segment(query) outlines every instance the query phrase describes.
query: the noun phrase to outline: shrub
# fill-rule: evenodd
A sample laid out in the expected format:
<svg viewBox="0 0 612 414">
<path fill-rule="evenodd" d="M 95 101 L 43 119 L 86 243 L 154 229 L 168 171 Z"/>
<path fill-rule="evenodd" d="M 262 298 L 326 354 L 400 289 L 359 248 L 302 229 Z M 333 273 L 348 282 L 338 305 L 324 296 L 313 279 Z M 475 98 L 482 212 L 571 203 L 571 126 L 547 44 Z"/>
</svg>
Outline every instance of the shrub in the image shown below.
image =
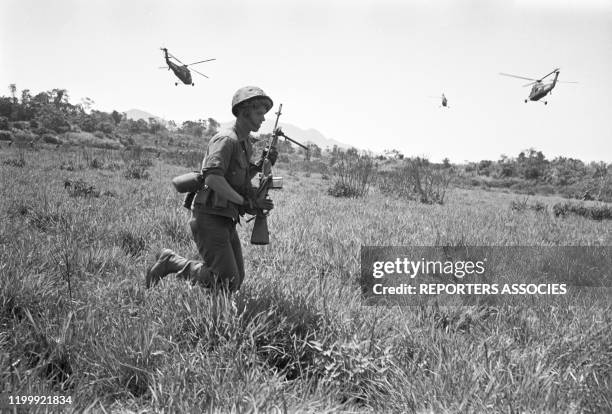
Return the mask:
<svg viewBox="0 0 612 414">
<path fill-rule="evenodd" d="M 42 137 L 43 142 L 50 144 L 59 144 L 61 145 L 63 143 L 61 139 L 60 140 L 57 136 L 50 134 L 44 134 Z"/>
<path fill-rule="evenodd" d="M 16 159 L 8 159 L 3 162 L 4 165 L 7 165 L 20 168 L 24 167 L 26 164 L 25 158 L 24 158 L 23 154 L 20 154 L 20 157 Z"/>
<path fill-rule="evenodd" d="M 358 188 L 346 184 L 338 181 L 336 181 L 332 187 L 328 188 L 327 193 L 332 196 L 337 197 L 356 198 L 361 196 Z"/>
<path fill-rule="evenodd" d="M 73 171 L 76 169 L 83 169 L 82 165 L 78 164 L 78 165 L 71 159 L 72 160 L 62 161 L 62 162 L 59 168 L 60 170 Z"/>
<path fill-rule="evenodd" d="M 111 134 L 114 130 L 114 126 L 111 122 L 105 121 L 101 122 L 96 125 L 96 130 L 100 131 L 106 134 Z"/>
<path fill-rule="evenodd" d="M 545 212 L 549 209 L 544 203 L 537 201 L 533 204 L 527 204 L 528 197 L 526 197 L 522 200 L 512 200 L 510 207 L 512 211 L 521 212 L 527 210 L 532 210 L 536 212 Z"/>
<path fill-rule="evenodd" d="M 100 193 L 95 187 L 80 179 L 75 181 L 65 180 L 64 187 L 68 193 L 72 197 L 99 197 Z"/>
<path fill-rule="evenodd" d="M 0 141 L 11 141 L 13 140 L 13 136 L 11 132 L 7 131 L 0 131 Z"/>
<path fill-rule="evenodd" d="M 2 116 L 0 116 L 0 130 L 6 131 L 4 130 L 9 130 L 9 125 L 8 120 L 6 117 Z"/>
<path fill-rule="evenodd" d="M 335 181 L 332 187 L 328 189 L 328 194 L 338 197 L 361 197 L 366 194 L 373 176 L 374 168 L 373 158 L 366 154 L 360 155 L 355 149 L 350 149 L 345 152 L 339 151 L 335 152 L 331 162 L 333 172 L 335 177 Z"/>
<path fill-rule="evenodd" d="M 521 212 L 527 209 L 527 198 L 526 198 L 522 200 L 512 200 L 510 205 L 510 209 L 513 211 Z"/>
<path fill-rule="evenodd" d="M 21 121 L 17 121 L 12 123 L 12 127 L 15 129 L 20 130 L 24 130 L 28 129 L 28 123 Z"/>
<path fill-rule="evenodd" d="M 530 209 L 536 212 L 546 212 L 548 209 L 547 205 L 544 205 L 546 204 L 539 202 L 537 202 L 529 206 Z"/>
<path fill-rule="evenodd" d="M 100 169 L 104 167 L 104 162 L 100 160 L 96 157 L 96 158 L 91 159 L 88 163 L 89 168 L 94 169 Z"/>
<path fill-rule="evenodd" d="M 146 168 L 137 162 L 132 162 L 128 164 L 128 165 L 124 174 L 124 177 L 128 179 L 149 179 L 150 175 Z"/>
<path fill-rule="evenodd" d="M 563 203 L 558 203 L 553 206 L 553 212 L 556 217 L 562 216 L 563 217 L 568 214 L 572 214 L 584 217 L 589 219 L 596 220 L 612 219 L 612 206 L 603 205 L 587 206 L 582 203 L 572 203 L 567 202 Z"/>
<path fill-rule="evenodd" d="M 430 204 L 436 203 L 443 204 L 446 192 L 451 179 L 451 174 L 449 169 L 439 168 L 431 164 L 425 159 L 417 157 L 408 159 L 403 167 L 379 175 L 379 186 L 382 192 L 409 199 L 418 200 L 423 203 Z M 477 185 L 481 182 L 477 180 L 472 182 L 472 185 Z"/>
</svg>

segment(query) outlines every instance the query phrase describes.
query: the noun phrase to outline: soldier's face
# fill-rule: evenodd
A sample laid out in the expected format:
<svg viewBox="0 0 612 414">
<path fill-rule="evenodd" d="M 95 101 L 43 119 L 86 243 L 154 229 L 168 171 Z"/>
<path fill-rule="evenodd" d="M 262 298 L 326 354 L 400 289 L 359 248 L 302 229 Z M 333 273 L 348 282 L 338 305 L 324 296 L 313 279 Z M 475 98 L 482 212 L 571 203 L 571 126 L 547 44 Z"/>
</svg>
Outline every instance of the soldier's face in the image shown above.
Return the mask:
<svg viewBox="0 0 612 414">
<path fill-rule="evenodd" d="M 267 111 L 266 107 L 264 105 L 260 105 L 256 107 L 249 110 L 246 117 L 250 131 L 257 132 L 261 126 L 261 125 L 265 120 L 265 115 Z"/>
</svg>

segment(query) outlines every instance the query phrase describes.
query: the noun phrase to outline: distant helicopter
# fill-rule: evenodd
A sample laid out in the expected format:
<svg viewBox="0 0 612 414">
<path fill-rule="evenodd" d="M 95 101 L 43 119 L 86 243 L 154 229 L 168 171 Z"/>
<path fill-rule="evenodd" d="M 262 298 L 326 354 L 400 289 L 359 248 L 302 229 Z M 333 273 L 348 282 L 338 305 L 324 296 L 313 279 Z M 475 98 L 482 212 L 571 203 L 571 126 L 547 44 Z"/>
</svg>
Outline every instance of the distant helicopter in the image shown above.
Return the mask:
<svg viewBox="0 0 612 414">
<path fill-rule="evenodd" d="M 446 107 L 450 108 L 448 105 L 448 101 L 444 94 L 443 92 L 441 96 L 430 96 L 431 98 L 440 99 L 441 99 L 441 105 L 442 107 Z"/>
<path fill-rule="evenodd" d="M 525 87 L 533 84 L 529 97 L 525 100 L 525 104 L 529 100 L 533 101 L 537 101 L 544 97 L 548 94 L 551 94 L 552 89 L 555 87 L 557 82 L 566 83 L 577 83 L 579 82 L 563 81 L 557 80 L 561 69 L 557 68 L 553 70 L 553 71 L 539 79 L 535 79 L 509 74 L 504 73 L 500 73 L 500 75 L 508 76 L 526 80 L 530 80 L 531 82 L 523 86 Z M 555 75 L 553 81 L 550 83 L 543 83 L 542 81 L 547 77 L 554 73 Z M 545 106 L 548 101 L 544 101 Z"/>
<path fill-rule="evenodd" d="M 214 58 L 192 63 L 187 65 L 183 64 L 180 60 L 168 52 L 167 48 L 159 48 L 164 52 L 164 56 L 166 63 L 169 67 L 161 67 L 162 70 L 166 68 L 173 71 L 176 76 L 185 84 L 194 86 L 195 84 L 192 82 L 192 78 L 190 70 L 188 67 L 189 66 L 210 61 L 215 60 Z M 192 68 L 191 71 L 196 73 L 207 78 L 207 76 L 199 72 Z M 176 60 L 180 65 L 171 61 L 170 59 Z M 178 82 L 175 82 L 175 86 L 178 86 Z"/>
</svg>

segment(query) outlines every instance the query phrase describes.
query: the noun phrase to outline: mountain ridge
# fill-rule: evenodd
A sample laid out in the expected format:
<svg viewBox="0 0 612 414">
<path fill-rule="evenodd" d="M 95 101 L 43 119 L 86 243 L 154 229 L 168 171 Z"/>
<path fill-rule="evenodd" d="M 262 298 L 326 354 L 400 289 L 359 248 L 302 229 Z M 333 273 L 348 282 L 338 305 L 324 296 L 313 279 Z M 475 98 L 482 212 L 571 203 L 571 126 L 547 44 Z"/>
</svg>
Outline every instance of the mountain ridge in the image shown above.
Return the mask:
<svg viewBox="0 0 612 414">
<path fill-rule="evenodd" d="M 294 140 L 303 144 L 312 143 L 316 145 L 323 150 L 328 147 L 331 148 L 335 145 L 343 149 L 347 149 L 352 146 L 349 145 L 334 139 L 325 137 L 321 132 L 314 128 L 303 129 L 290 123 L 279 122 L 279 125 L 285 134 Z M 260 134 L 271 133 L 274 127 L 274 120 L 268 118 L 262 125 L 258 133 L 252 134 L 256 136 Z M 233 121 L 220 123 L 222 127 L 229 127 L 233 125 Z"/>
<path fill-rule="evenodd" d="M 148 121 L 149 118 L 153 118 L 159 121 L 165 121 L 164 119 L 160 117 L 139 109 L 132 108 L 124 112 L 126 115 L 127 119 L 134 120 L 145 119 L 143 120 Z"/>
</svg>

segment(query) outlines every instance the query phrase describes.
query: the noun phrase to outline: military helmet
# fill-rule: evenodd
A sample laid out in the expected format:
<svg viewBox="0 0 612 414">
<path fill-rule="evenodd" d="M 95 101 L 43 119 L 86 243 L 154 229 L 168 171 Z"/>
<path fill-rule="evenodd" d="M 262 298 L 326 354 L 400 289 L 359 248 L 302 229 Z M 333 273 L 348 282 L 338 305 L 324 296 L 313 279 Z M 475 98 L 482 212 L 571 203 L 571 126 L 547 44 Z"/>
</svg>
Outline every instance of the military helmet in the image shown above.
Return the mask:
<svg viewBox="0 0 612 414">
<path fill-rule="evenodd" d="M 257 98 L 263 98 L 268 101 L 268 106 L 267 110 L 271 109 L 273 105 L 272 99 L 268 96 L 265 93 L 261 88 L 254 86 L 247 86 L 241 88 L 237 90 L 232 99 L 232 112 L 234 116 L 238 116 L 237 113 L 237 109 L 238 105 L 252 99 Z"/>
</svg>

